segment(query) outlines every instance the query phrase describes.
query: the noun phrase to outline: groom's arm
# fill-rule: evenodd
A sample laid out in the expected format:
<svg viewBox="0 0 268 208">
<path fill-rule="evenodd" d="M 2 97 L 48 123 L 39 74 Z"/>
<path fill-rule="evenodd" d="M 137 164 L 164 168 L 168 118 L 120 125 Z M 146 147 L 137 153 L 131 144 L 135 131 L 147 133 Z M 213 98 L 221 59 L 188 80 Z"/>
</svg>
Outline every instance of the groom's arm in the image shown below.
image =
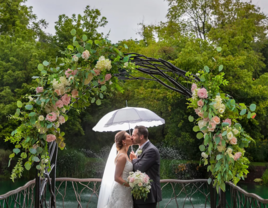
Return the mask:
<svg viewBox="0 0 268 208">
<path fill-rule="evenodd" d="M 135 171 L 138 170 L 142 172 L 146 172 L 156 161 L 157 155 L 157 153 L 155 149 L 151 148 L 152 149 L 148 149 L 144 154 L 142 158 L 133 159 L 132 161 L 133 165 L 133 168 Z"/>
</svg>

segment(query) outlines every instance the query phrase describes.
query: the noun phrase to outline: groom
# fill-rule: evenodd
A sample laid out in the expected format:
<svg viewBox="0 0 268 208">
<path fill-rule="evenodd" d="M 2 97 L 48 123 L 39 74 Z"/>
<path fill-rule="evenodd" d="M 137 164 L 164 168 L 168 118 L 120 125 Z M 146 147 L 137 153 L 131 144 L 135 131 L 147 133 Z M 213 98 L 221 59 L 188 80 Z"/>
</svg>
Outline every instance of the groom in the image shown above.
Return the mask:
<svg viewBox="0 0 268 208">
<path fill-rule="evenodd" d="M 134 198 L 134 208 L 156 208 L 157 202 L 162 200 L 161 188 L 160 183 L 160 157 L 158 149 L 149 141 L 148 136 L 148 131 L 146 127 L 142 126 L 136 126 L 132 134 L 132 140 L 134 145 L 139 145 L 139 148 L 137 152 L 137 156 L 134 152 L 131 152 L 130 156 L 133 166 L 134 171 L 138 170 L 147 174 L 153 181 L 151 184 L 151 189 L 147 199 L 144 202 L 144 199 L 136 200 Z"/>
</svg>

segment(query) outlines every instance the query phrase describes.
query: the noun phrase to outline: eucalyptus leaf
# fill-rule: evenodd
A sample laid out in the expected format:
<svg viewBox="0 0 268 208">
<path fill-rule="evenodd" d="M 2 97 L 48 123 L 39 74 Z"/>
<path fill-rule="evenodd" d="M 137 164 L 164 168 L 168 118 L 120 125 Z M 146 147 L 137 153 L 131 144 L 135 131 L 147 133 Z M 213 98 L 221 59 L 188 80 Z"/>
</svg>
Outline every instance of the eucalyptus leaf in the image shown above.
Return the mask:
<svg viewBox="0 0 268 208">
<path fill-rule="evenodd" d="M 216 158 L 218 160 L 222 159 L 223 157 L 223 155 L 222 154 L 218 154 Z"/>
<path fill-rule="evenodd" d="M 83 41 L 86 41 L 88 39 L 87 36 L 88 35 L 83 35 L 82 37 Z"/>
<path fill-rule="evenodd" d="M 257 110 L 256 109 L 256 105 L 255 104 L 251 104 L 250 106 L 250 110 L 253 111 Z"/>
<path fill-rule="evenodd" d="M 217 51 L 220 52 L 221 52 L 222 48 L 221 47 L 217 47 Z"/>
<path fill-rule="evenodd" d="M 204 137 L 203 133 L 199 132 L 196 136 L 198 139 L 202 139 Z"/>
<path fill-rule="evenodd" d="M 99 98 L 96 102 L 97 105 L 101 105 L 101 100 Z"/>
<path fill-rule="evenodd" d="M 39 162 L 40 162 L 40 159 L 38 157 L 34 156 L 32 159 L 34 160 L 32 161 Z"/>
<path fill-rule="evenodd" d="M 246 114 L 246 109 L 242 109 L 240 113 L 241 116 Z"/>
<path fill-rule="evenodd" d="M 43 65 L 46 66 L 50 65 L 49 64 L 49 62 L 47 61 L 43 61 Z"/>
<path fill-rule="evenodd" d="M 200 151 L 203 151 L 201 152 L 205 151 L 205 146 L 204 145 L 200 145 L 199 147 Z"/>
<path fill-rule="evenodd" d="M 194 117 L 193 116 L 189 116 L 188 119 L 191 123 L 192 122 L 194 121 Z"/>
<path fill-rule="evenodd" d="M 44 65 L 43 64 L 39 64 L 38 67 L 39 72 L 40 71 L 44 70 Z"/>
<path fill-rule="evenodd" d="M 219 71 L 222 71 L 223 69 L 223 65 L 220 65 L 219 67 Z"/>
<path fill-rule="evenodd" d="M 204 69 L 208 74 L 209 72 L 210 71 L 208 66 L 205 66 Z"/>
<path fill-rule="evenodd" d="M 16 148 L 14 148 L 13 151 L 16 155 L 17 154 L 20 152 L 20 149 Z"/>
<path fill-rule="evenodd" d="M 207 80 L 205 78 L 203 74 L 200 78 L 201 81 L 204 82 Z"/>
<path fill-rule="evenodd" d="M 24 166 L 25 166 L 26 171 L 27 170 L 30 170 L 31 168 L 31 163 L 28 161 L 27 161 Z"/>
<path fill-rule="evenodd" d="M 71 34 L 72 36 L 76 35 L 76 30 L 74 29 L 71 30 Z"/>
<path fill-rule="evenodd" d="M 32 148 L 30 149 L 30 153 L 35 154 L 36 154 L 37 150 L 36 152 L 36 149 Z"/>
<path fill-rule="evenodd" d="M 22 107 L 22 102 L 21 101 L 17 101 L 17 107 L 20 108 Z"/>
<path fill-rule="evenodd" d="M 194 126 L 193 129 L 194 132 L 198 132 L 200 130 L 199 127 L 200 126 Z"/>
<path fill-rule="evenodd" d="M 106 91 L 107 87 L 104 85 L 101 86 L 101 91 Z"/>
<path fill-rule="evenodd" d="M 33 106 L 28 104 L 28 105 L 25 106 L 25 109 L 30 110 L 34 109 L 33 108 Z"/>
<path fill-rule="evenodd" d="M 29 117 L 35 116 L 37 114 L 35 112 L 31 112 L 29 115 Z"/>
</svg>

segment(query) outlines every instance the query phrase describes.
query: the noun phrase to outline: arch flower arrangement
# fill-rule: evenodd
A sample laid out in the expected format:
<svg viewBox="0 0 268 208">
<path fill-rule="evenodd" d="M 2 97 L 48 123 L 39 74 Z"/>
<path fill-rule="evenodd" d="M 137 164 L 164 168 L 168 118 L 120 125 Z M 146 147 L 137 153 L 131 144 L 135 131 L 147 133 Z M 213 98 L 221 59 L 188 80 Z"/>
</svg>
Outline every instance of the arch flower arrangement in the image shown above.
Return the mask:
<svg viewBox="0 0 268 208">
<path fill-rule="evenodd" d="M 37 163 L 36 167 L 39 171 L 39 176 L 43 178 L 45 170 L 50 171 L 50 160 L 48 152 L 48 143 L 56 141 L 60 149 L 64 149 L 65 145 L 64 140 L 65 133 L 60 130 L 60 126 L 68 120 L 67 112 L 73 107 L 75 108 L 88 106 L 92 103 L 96 103 L 97 105 L 101 105 L 101 99 L 111 90 L 118 88 L 118 80 L 113 75 L 123 68 L 133 68 L 135 64 L 127 64 L 130 56 L 125 56 L 113 45 L 106 39 L 91 41 L 84 35 L 80 38 L 76 36 L 76 30 L 72 29 L 71 33 L 73 36 L 73 44 L 68 46 L 66 50 L 62 52 L 65 58 L 56 58 L 55 63 L 45 61 L 37 66 L 42 75 L 33 77 L 38 86 L 31 91 L 32 95 L 27 95 L 21 100 L 17 101 L 17 109 L 15 115 L 11 116 L 11 119 L 19 120 L 21 124 L 12 132 L 10 137 L 7 137 L 5 141 L 9 141 L 15 145 L 13 152 L 10 156 L 9 166 L 12 159 L 17 155 L 19 158 L 11 174 L 11 179 L 13 180 L 21 176 L 24 169 L 30 170 L 34 163 Z"/>
<path fill-rule="evenodd" d="M 217 188 L 217 192 L 220 188 L 225 192 L 225 182 L 233 180 L 232 181 L 236 184 L 247 175 L 249 161 L 245 156 L 245 147 L 247 147 L 251 141 L 255 142 L 246 132 L 238 121 L 246 116 L 249 119 L 254 119 L 257 114 L 253 112 L 256 110 L 256 105 L 252 104 L 248 107 L 243 103 L 238 103 L 230 96 L 224 93 L 220 89 L 221 86 L 225 86 L 229 83 L 224 78 L 223 65 L 218 65 L 215 61 L 215 65 L 211 69 L 206 65 L 204 69 L 199 71 L 198 74 L 200 81 L 196 83 L 192 83 L 191 89 L 192 93 L 192 97 L 188 99 L 188 107 L 194 109 L 198 117 L 196 120 L 193 116 L 189 116 L 189 122 L 194 122 L 197 124 L 193 127 L 193 131 L 197 132 L 197 139 L 203 139 L 203 144 L 199 146 L 201 153 L 201 162 L 205 165 L 207 165 L 207 171 L 211 171 L 211 176 L 208 180 L 209 185 L 213 181 L 213 186 Z M 194 80 L 190 72 L 186 74 L 193 80 Z M 220 52 L 222 48 L 217 48 L 218 52 Z"/>
</svg>

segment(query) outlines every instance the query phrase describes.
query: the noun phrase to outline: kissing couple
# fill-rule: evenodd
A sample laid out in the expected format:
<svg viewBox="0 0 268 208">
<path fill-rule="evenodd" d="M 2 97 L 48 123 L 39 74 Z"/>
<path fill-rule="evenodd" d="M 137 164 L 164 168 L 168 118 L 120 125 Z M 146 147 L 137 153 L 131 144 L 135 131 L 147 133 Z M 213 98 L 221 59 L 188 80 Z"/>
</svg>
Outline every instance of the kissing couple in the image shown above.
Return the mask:
<svg viewBox="0 0 268 208">
<path fill-rule="evenodd" d="M 150 142 L 148 138 L 149 134 L 147 128 L 143 126 L 136 126 L 133 131 L 132 136 L 125 131 L 118 132 L 115 136 L 115 145 L 117 150 L 117 154 L 114 160 L 114 168 L 113 172 L 109 172 L 109 174 L 114 176 L 108 182 L 109 184 L 113 184 L 110 189 L 102 190 L 106 187 L 103 180 L 99 199 L 98 208 L 156 208 L 157 203 L 162 200 L 161 188 L 160 183 L 160 157 L 158 149 Z M 151 188 L 145 200 L 143 199 L 136 199 L 132 196 L 131 191 L 130 185 L 128 181 L 129 173 L 135 171 L 139 171 L 148 175 L 151 181 Z M 134 154 L 133 150 L 128 157 L 127 151 L 131 145 L 139 145 L 139 149 Z M 102 194 L 108 196 L 105 198 L 102 195 Z M 104 201 L 102 199 L 106 199 Z"/>
</svg>

